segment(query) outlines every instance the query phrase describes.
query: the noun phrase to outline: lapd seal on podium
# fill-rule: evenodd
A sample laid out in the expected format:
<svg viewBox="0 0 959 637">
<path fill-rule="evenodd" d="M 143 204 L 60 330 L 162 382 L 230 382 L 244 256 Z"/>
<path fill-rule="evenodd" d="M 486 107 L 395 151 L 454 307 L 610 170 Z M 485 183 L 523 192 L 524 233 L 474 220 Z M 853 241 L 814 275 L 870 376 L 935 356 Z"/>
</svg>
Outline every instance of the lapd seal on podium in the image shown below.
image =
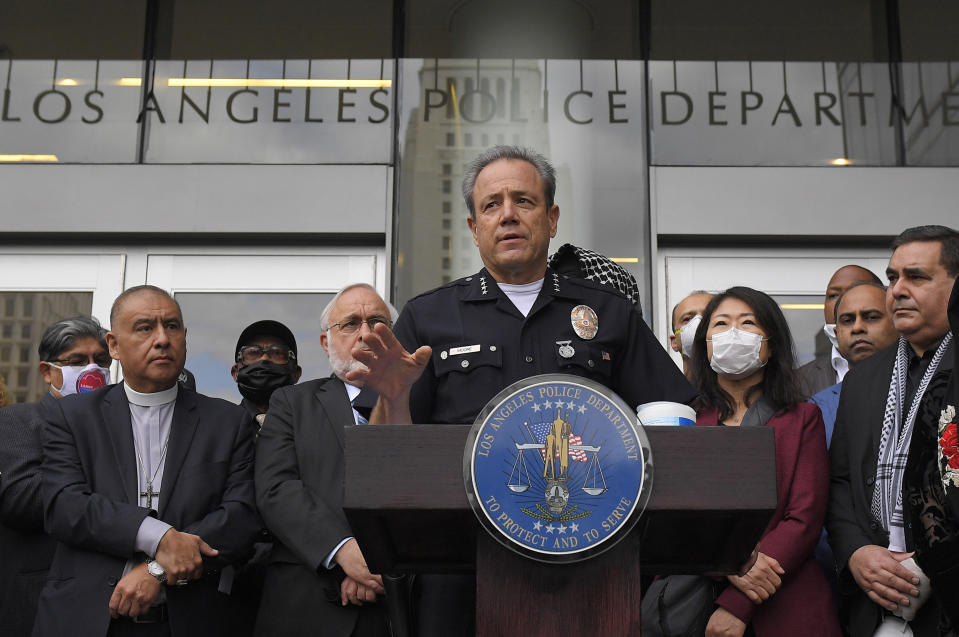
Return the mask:
<svg viewBox="0 0 959 637">
<path fill-rule="evenodd" d="M 482 526 L 505 547 L 524 556 L 547 563 L 568 563 L 588 559 L 611 548 L 630 531 L 644 510 L 652 489 L 652 455 L 647 437 L 630 407 L 611 390 L 589 379 L 560 373 L 530 377 L 512 384 L 493 398 L 479 414 L 471 429 L 464 452 L 464 482 L 470 504 Z"/>
</svg>

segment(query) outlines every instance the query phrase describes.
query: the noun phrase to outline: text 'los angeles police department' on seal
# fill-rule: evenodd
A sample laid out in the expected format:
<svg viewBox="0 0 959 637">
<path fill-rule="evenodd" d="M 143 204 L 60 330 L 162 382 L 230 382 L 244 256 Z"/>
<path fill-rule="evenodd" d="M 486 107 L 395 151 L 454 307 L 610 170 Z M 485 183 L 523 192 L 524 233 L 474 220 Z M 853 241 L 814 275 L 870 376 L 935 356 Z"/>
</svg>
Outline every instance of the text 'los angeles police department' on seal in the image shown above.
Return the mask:
<svg viewBox="0 0 959 637">
<path fill-rule="evenodd" d="M 472 428 L 464 453 L 464 481 L 470 503 L 481 524 L 497 541 L 517 553 L 544 562 L 561 563 L 585 560 L 610 548 L 626 535 L 644 510 L 651 491 L 652 461 L 649 443 L 632 410 L 615 393 L 594 381 L 570 375 L 551 374 L 525 378 L 502 391 L 481 411 Z"/>
</svg>

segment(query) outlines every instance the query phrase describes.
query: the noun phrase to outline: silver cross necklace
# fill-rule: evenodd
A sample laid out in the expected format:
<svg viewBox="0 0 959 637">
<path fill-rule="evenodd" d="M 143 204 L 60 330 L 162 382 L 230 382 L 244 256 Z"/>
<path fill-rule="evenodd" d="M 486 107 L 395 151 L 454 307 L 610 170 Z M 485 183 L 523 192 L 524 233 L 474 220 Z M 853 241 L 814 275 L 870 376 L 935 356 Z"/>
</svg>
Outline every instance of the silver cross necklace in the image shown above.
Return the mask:
<svg viewBox="0 0 959 637">
<path fill-rule="evenodd" d="M 159 469 L 163 465 L 172 429 L 172 426 L 166 438 L 160 457 L 151 477 L 147 481 L 145 491 L 139 492 L 139 496 L 147 498 L 147 504 L 148 508 L 153 509 L 153 497 L 159 498 L 160 491 L 153 491 L 153 483 L 157 476 Z M 142 461 L 135 437 L 134 440 L 134 448 L 139 470 L 146 476 L 147 472 Z"/>
</svg>

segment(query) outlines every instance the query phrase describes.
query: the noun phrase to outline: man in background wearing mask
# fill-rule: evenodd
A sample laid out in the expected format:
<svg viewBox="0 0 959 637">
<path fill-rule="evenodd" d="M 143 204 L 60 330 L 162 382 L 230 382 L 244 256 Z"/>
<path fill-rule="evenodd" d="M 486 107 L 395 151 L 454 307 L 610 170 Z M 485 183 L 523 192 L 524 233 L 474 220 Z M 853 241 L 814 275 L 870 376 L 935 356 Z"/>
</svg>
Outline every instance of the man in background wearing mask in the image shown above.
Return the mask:
<svg viewBox="0 0 959 637">
<path fill-rule="evenodd" d="M 246 408 L 256 419 L 258 424 L 262 425 L 272 393 L 281 387 L 297 384 L 302 372 L 301 368 L 297 363 L 297 350 L 295 338 L 290 330 L 280 322 L 272 320 L 260 320 L 245 328 L 238 339 L 235 351 L 235 363 L 231 371 L 243 399 L 240 404 Z"/>
<path fill-rule="evenodd" d="M 42 502 L 40 496 L 40 468 L 42 457 L 40 432 L 46 406 L 64 395 L 90 392 L 109 383 L 111 359 L 105 341 L 106 332 L 94 317 L 80 316 L 58 322 L 46 329 L 39 344 L 39 370 L 45 382 L 49 384 L 49 391 L 39 402 L 12 405 L 0 410 L 0 548 L 0 635 L 15 637 L 30 635 L 37 606 L 37 598 L 47 576 L 57 542 L 44 533 Z"/>
<path fill-rule="evenodd" d="M 261 320 L 248 325 L 239 336 L 235 350 L 235 363 L 230 371 L 243 398 L 240 404 L 250 412 L 259 427 L 263 424 L 272 394 L 279 388 L 297 384 L 303 370 L 297 363 L 297 348 L 294 334 L 283 324 L 274 320 Z M 264 528 L 254 545 L 254 552 L 250 559 L 237 570 L 231 596 L 231 632 L 237 636 L 251 635 L 256 621 L 256 615 L 262 596 L 267 567 L 273 548 L 273 539 L 268 530 Z"/>
<path fill-rule="evenodd" d="M 856 265 L 847 265 L 837 269 L 828 282 L 824 300 L 824 314 L 825 324 L 823 330 L 831 345 L 830 353 L 819 355 L 812 361 L 798 368 L 797 372 L 803 385 L 804 394 L 807 398 L 833 385 L 842 381 L 850 366 L 839 350 L 836 336 L 835 305 L 840 296 L 855 283 L 864 282 L 883 284 L 877 275 L 863 267 Z"/>
<path fill-rule="evenodd" d="M 684 374 L 688 379 L 690 376 L 690 368 L 689 361 L 692 354 L 694 336 L 699 325 L 704 309 L 714 295 L 701 289 L 691 293 L 674 306 L 672 313 L 672 330 L 669 339 L 671 349 L 681 354 Z"/>
</svg>

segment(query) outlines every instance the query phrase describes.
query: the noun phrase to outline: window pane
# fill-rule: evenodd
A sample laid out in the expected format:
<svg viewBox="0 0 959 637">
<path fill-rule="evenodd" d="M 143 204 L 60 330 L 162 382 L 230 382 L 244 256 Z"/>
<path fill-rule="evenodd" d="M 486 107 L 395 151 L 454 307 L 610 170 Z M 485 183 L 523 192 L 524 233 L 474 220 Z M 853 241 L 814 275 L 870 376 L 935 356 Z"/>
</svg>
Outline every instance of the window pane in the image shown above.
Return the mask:
<svg viewBox="0 0 959 637">
<path fill-rule="evenodd" d="M 155 110 L 149 113 L 151 123 L 146 158 L 147 163 L 262 163 L 285 164 L 308 163 L 389 163 L 391 158 L 393 61 L 386 59 L 273 59 L 255 60 L 207 59 L 157 62 L 155 77 Z M 210 88 L 211 78 L 228 84 Z M 186 81 L 207 85 L 184 87 Z M 283 85 L 284 81 L 301 82 L 291 87 Z M 245 86 L 247 80 L 265 84 Z M 339 84 L 343 82 L 359 82 L 345 87 Z"/>
<path fill-rule="evenodd" d="M 392 55 L 392 0 L 353 0 L 349 2 L 280 0 L 271 2 L 256 0 L 177 0 L 170 3 L 171 25 L 168 51 L 159 50 L 159 57 L 166 59 L 195 59 L 358 58 L 384 58 Z"/>
<path fill-rule="evenodd" d="M 872 61 L 888 59 L 886 48 L 885 14 L 883 4 L 869 0 L 810 0 L 800 3 L 769 2 L 765 0 L 739 0 L 735 2 L 716 2 L 712 0 L 652 0 L 650 23 L 650 58 L 658 60 L 801 60 Z"/>
<path fill-rule="evenodd" d="M 35 157 L 34 161 L 69 163 L 128 163 L 136 161 L 138 128 L 137 119 L 140 108 L 140 77 L 145 63 L 138 61 L 79 59 L 40 59 L 0 61 L 0 88 L 9 88 L 0 104 L 3 132 L 1 154 L 16 153 Z"/>
<path fill-rule="evenodd" d="M 551 160 L 557 171 L 556 202 L 561 211 L 558 234 L 551 244 L 551 251 L 568 242 L 617 258 L 637 277 L 644 295 L 649 294 L 646 222 L 642 62 L 635 61 L 587 60 L 428 60 L 401 60 L 399 76 L 404 86 L 400 108 L 400 151 L 397 236 L 396 299 L 400 305 L 415 294 L 440 285 L 446 277 L 456 278 L 477 272 L 482 264 L 466 223 L 467 207 L 458 192 L 465 166 L 485 148 L 466 146 L 467 132 L 475 139 L 501 137 L 538 151 Z M 434 238 L 448 208 L 452 224 L 451 249 L 447 251 Z M 449 200 L 442 194 L 446 180 L 451 181 Z M 442 144 L 450 136 L 456 142 L 452 147 Z M 451 165 L 451 174 L 443 174 L 446 164 Z"/>
<path fill-rule="evenodd" d="M 605 0 L 601 2 L 587 3 L 575 0 L 440 0 L 406 0 L 406 57 L 424 57 L 536 58 L 639 59 L 639 3 L 632 0 Z"/>
<path fill-rule="evenodd" d="M 802 295 L 773 295 L 772 298 L 779 303 L 791 332 L 795 345 L 797 366 L 812 361 L 817 355 L 828 354 L 831 350 L 831 345 L 822 330 L 823 326 L 823 305 L 822 296 Z"/>
<path fill-rule="evenodd" d="M 140 59 L 143 53 L 143 35 L 145 31 L 146 0 L 98 0 L 94 2 L 77 2 L 73 0 L 3 0 L 0 4 L 0 58 L 31 59 L 101 59 Z"/>
<path fill-rule="evenodd" d="M 22 308 L 30 308 L 36 311 L 34 316 L 22 316 L 17 330 L 12 323 L 5 324 L 0 332 L 0 375 L 4 378 L 8 390 L 19 389 L 16 394 L 8 393 L 8 399 L 19 402 L 39 400 L 48 390 L 48 386 L 44 384 L 37 368 L 39 361 L 37 350 L 42 333 L 52 324 L 63 319 L 79 315 L 89 315 L 92 309 L 93 294 L 88 292 L 0 292 L 0 304 L 6 307 L 16 303 Z"/>
<path fill-rule="evenodd" d="M 902 82 L 902 112 L 904 158 L 907 165 L 926 166 L 959 166 L 959 91 L 959 65 L 948 62 L 907 62 L 899 66 Z"/>
<path fill-rule="evenodd" d="M 721 61 L 717 62 L 676 62 L 650 61 L 652 164 L 663 165 L 790 166 L 897 165 L 896 128 L 891 124 L 889 67 L 886 63 Z"/>
<path fill-rule="evenodd" d="M 333 294 L 227 293 L 176 293 L 175 298 L 180 303 L 188 332 L 186 368 L 194 374 L 198 391 L 208 395 L 220 397 L 238 404 L 242 398 L 231 375 L 237 339 L 244 328 L 256 321 L 267 319 L 277 320 L 287 326 L 293 333 L 296 340 L 298 353 L 297 361 L 303 370 L 301 381 L 328 376 L 331 372 L 326 355 L 320 344 L 319 316 Z"/>
<path fill-rule="evenodd" d="M 897 3 L 899 12 L 902 55 L 903 61 L 932 61 L 959 60 L 959 38 L 955 37 L 959 29 L 959 5 L 951 0 L 910 0 Z"/>
</svg>

